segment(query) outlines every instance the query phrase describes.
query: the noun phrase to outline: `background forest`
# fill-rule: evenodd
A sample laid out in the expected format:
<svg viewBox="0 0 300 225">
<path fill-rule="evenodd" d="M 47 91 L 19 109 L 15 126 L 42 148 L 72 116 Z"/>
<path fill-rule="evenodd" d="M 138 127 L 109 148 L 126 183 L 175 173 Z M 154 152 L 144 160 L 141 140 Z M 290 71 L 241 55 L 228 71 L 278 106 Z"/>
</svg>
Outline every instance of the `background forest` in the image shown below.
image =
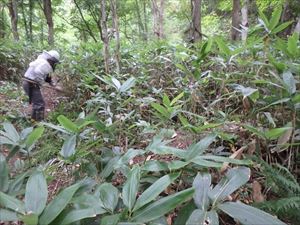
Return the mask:
<svg viewBox="0 0 300 225">
<path fill-rule="evenodd" d="M 141 224 L 162 225 L 236 225 L 299 224 L 300 216 L 299 154 L 300 134 L 300 40 L 300 0 L 84 0 L 0 0 L 0 224 L 53 225 L 137 225 Z M 42 51 L 56 49 L 61 55 L 62 61 L 53 74 L 54 79 L 62 91 L 58 92 L 48 87 L 42 87 L 47 106 L 47 116 L 45 121 L 35 124 L 30 120 L 28 100 L 21 87 L 22 77 L 28 66 Z"/>
</svg>

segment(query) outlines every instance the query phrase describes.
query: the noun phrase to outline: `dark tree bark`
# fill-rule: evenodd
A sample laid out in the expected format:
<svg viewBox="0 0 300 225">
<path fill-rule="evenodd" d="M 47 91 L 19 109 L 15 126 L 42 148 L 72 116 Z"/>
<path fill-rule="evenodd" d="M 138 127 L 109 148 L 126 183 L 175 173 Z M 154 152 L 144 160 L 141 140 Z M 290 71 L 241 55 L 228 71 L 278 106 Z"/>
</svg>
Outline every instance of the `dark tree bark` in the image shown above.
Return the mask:
<svg viewBox="0 0 300 225">
<path fill-rule="evenodd" d="M 191 0 L 191 16 L 192 18 L 190 30 L 190 38 L 191 42 L 195 43 L 201 40 L 202 39 L 201 26 L 201 0 Z"/>
<path fill-rule="evenodd" d="M 241 21 L 240 16 L 240 10 L 241 12 L 240 4 L 240 0 L 233 0 L 232 20 L 231 37 L 231 39 L 235 41 L 240 39 L 240 34 L 239 30 Z"/>
<path fill-rule="evenodd" d="M 49 45 L 54 45 L 54 27 L 52 15 L 52 9 L 51 0 L 43 0 L 43 5 L 44 15 L 45 15 L 48 27 L 48 41 Z"/>
<path fill-rule="evenodd" d="M 101 33 L 101 39 L 103 43 L 103 52 L 105 71 L 107 73 L 109 73 L 109 41 L 107 25 L 107 21 L 106 4 L 106 0 L 101 0 L 100 3 L 101 7 L 100 8 L 101 17 L 100 21 Z"/>
<path fill-rule="evenodd" d="M 4 38 L 6 34 L 6 30 L 5 15 L 5 9 L 4 11 L 5 6 L 4 8 L 5 5 L 0 2 L 0 38 Z"/>
<path fill-rule="evenodd" d="M 17 1 L 15 0 L 9 0 L 8 5 L 9 12 L 11 19 L 11 24 L 13 35 L 15 41 L 19 41 L 18 24 L 18 18 Z"/>
<path fill-rule="evenodd" d="M 120 73 L 121 68 L 120 64 L 121 60 L 120 47 L 120 40 L 119 25 L 119 21 L 117 11 L 117 5 L 116 0 L 110 0 L 111 4 L 112 17 L 113 21 L 113 27 L 115 34 L 116 43 L 115 54 L 116 67 L 117 73 Z"/>
<path fill-rule="evenodd" d="M 30 40 L 30 36 L 28 26 L 26 14 L 25 9 L 25 5 L 24 0 L 21 0 L 21 9 L 22 15 L 24 26 L 26 38 L 28 40 Z"/>
<path fill-rule="evenodd" d="M 155 36 L 159 39 L 164 38 L 164 31 L 163 27 L 164 15 L 164 0 L 155 0 L 150 1 L 152 2 L 153 20 L 153 32 Z M 160 4 L 158 6 L 158 1 L 159 1 Z"/>
<path fill-rule="evenodd" d="M 34 9 L 34 5 L 35 1 L 33 0 L 29 0 L 29 38 L 32 43 L 33 41 L 33 23 Z"/>
</svg>

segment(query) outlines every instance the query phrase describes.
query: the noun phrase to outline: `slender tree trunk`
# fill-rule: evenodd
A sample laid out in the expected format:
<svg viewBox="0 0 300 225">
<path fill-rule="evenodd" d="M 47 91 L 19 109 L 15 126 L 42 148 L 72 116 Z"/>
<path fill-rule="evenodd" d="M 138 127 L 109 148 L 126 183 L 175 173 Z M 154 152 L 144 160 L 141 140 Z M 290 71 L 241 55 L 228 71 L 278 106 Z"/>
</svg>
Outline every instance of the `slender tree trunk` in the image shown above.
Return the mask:
<svg viewBox="0 0 300 225">
<path fill-rule="evenodd" d="M 242 26 L 241 25 L 242 33 L 242 41 L 245 42 L 247 38 L 249 25 L 248 20 L 248 12 L 249 0 L 244 0 L 244 2 L 243 6 L 241 10 L 242 18 L 241 24 Z"/>
<path fill-rule="evenodd" d="M 43 4 L 44 14 L 45 15 L 48 27 L 48 41 L 49 45 L 54 45 L 54 28 L 52 15 L 52 11 L 51 0 L 43 0 Z"/>
<path fill-rule="evenodd" d="M 299 14 L 298 21 L 295 27 L 294 32 L 296 32 L 300 34 L 300 16 Z"/>
<path fill-rule="evenodd" d="M 147 14 L 147 0 L 144 0 L 143 2 L 143 6 L 144 20 L 145 36 L 145 40 L 149 39 L 148 38 L 148 28 L 147 23 L 148 25 Z"/>
<path fill-rule="evenodd" d="M 6 28 L 5 17 L 4 4 L 2 5 L 1 1 L 0 4 L 0 38 L 4 38 L 6 33 Z"/>
<path fill-rule="evenodd" d="M 240 34 L 239 29 L 241 20 L 240 17 L 240 10 L 241 12 L 240 4 L 240 0 L 233 0 L 232 20 L 231 37 L 232 40 L 239 40 L 240 38 Z"/>
<path fill-rule="evenodd" d="M 137 17 L 137 21 L 139 29 L 139 33 L 142 38 L 145 39 L 145 31 L 144 24 L 143 24 L 141 15 L 140 8 L 138 0 L 135 0 L 136 9 Z"/>
<path fill-rule="evenodd" d="M 201 26 L 201 0 L 191 0 L 191 10 L 192 18 L 190 30 L 190 38 L 193 43 L 195 43 L 201 40 L 202 39 Z"/>
<path fill-rule="evenodd" d="M 25 32 L 26 39 L 28 40 L 30 39 L 30 35 L 29 33 L 27 21 L 26 15 L 25 8 L 24 0 L 22 0 L 21 3 L 21 8 L 23 20 Z"/>
<path fill-rule="evenodd" d="M 101 7 L 101 20 L 100 18 L 101 26 L 101 39 L 103 43 L 103 52 L 104 60 L 105 72 L 108 73 L 109 73 L 109 42 L 107 25 L 107 21 L 106 6 L 106 0 L 102 0 L 100 1 Z"/>
<path fill-rule="evenodd" d="M 35 4 L 34 0 L 29 0 L 29 38 L 32 43 L 33 41 L 33 24 L 34 8 L 34 2 Z"/>
<path fill-rule="evenodd" d="M 117 73 L 120 73 L 121 68 L 120 64 L 121 60 L 120 47 L 120 39 L 119 24 L 119 20 L 118 18 L 116 0 L 111 0 L 112 17 L 113 21 L 113 28 L 115 32 L 116 45 L 115 52 L 116 67 Z"/>
<path fill-rule="evenodd" d="M 81 9 L 79 5 L 78 4 L 77 0 L 74 0 L 75 5 L 77 9 L 78 10 L 81 17 L 81 18 L 86 26 L 87 29 L 89 34 L 96 43 L 97 43 L 97 40 L 93 33 L 93 32 L 90 27 L 88 23 L 85 19 Z"/>
<path fill-rule="evenodd" d="M 163 22 L 164 20 L 164 0 L 160 0 L 160 4 L 159 6 L 158 3 L 159 0 L 152 0 L 153 21 L 153 32 L 155 36 L 159 39 L 163 38 L 164 36 Z"/>
<path fill-rule="evenodd" d="M 19 41 L 18 24 L 18 16 L 17 5 L 17 1 L 15 0 L 9 0 L 8 4 L 9 12 L 11 19 L 11 24 L 13 35 L 15 41 Z"/>
</svg>

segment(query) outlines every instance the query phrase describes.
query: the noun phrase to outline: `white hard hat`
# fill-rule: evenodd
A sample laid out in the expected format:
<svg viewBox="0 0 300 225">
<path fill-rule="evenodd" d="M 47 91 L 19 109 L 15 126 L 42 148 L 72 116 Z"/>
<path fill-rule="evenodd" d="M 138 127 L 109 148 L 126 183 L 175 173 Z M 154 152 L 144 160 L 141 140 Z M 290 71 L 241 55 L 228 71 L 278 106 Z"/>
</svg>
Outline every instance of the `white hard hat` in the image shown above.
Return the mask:
<svg viewBox="0 0 300 225">
<path fill-rule="evenodd" d="M 51 56 L 51 57 L 55 59 L 59 62 L 60 58 L 60 57 L 59 53 L 55 50 L 49 50 L 51 51 L 46 51 L 47 54 Z"/>
</svg>

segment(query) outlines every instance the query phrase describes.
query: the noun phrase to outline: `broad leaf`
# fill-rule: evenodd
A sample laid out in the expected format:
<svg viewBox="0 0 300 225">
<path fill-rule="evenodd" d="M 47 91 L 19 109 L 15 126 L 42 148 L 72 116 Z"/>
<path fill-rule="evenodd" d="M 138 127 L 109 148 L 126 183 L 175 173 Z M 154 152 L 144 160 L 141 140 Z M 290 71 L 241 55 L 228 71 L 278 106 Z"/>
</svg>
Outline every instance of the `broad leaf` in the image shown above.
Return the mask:
<svg viewBox="0 0 300 225">
<path fill-rule="evenodd" d="M 76 135 L 71 135 L 73 136 L 68 137 L 65 141 L 60 152 L 60 153 L 64 158 L 68 158 L 74 154 L 75 154 L 76 140 Z"/>
<path fill-rule="evenodd" d="M 118 189 L 111 184 L 109 183 L 105 183 L 101 185 L 100 185 L 97 191 L 99 193 L 99 197 L 104 208 L 108 210 L 113 213 L 117 205 L 119 196 L 119 193 Z"/>
<path fill-rule="evenodd" d="M 8 184 L 9 179 L 9 175 L 8 166 L 6 160 L 6 159 L 0 152 L 0 191 L 5 192 L 7 191 L 9 187 L 9 182 Z"/>
<path fill-rule="evenodd" d="M 121 82 L 120 84 L 119 80 L 115 79 L 117 78 L 112 77 L 111 80 L 113 83 L 116 89 L 119 91 L 121 87 Z"/>
<path fill-rule="evenodd" d="M 133 210 L 134 211 L 138 210 L 138 209 L 147 204 L 153 200 L 170 185 L 179 175 L 179 173 L 177 173 L 175 174 L 165 175 L 159 179 L 143 192 L 141 196 L 138 199 Z"/>
<path fill-rule="evenodd" d="M 297 43 L 299 39 L 299 33 L 295 32 L 294 33 L 294 34 L 288 38 L 288 40 L 287 49 L 291 56 L 293 57 L 297 57 L 300 51 L 300 50 L 297 45 Z"/>
<path fill-rule="evenodd" d="M 40 217 L 40 224 L 47 225 L 51 223 L 65 208 L 71 200 L 73 196 L 76 192 L 82 185 L 79 183 L 77 183 L 65 189 L 58 194 L 47 206 L 43 212 Z"/>
<path fill-rule="evenodd" d="M 209 203 L 210 202 L 209 200 L 208 193 L 211 188 L 210 186 L 211 184 L 211 175 L 209 174 L 205 174 L 201 175 L 199 172 L 193 182 L 193 187 L 195 188 L 194 201 L 197 207 L 198 208 L 204 211 L 208 209 Z"/>
<path fill-rule="evenodd" d="M 32 212 L 37 215 L 40 215 L 44 209 L 46 205 L 48 194 L 48 192 L 46 180 L 42 172 L 34 172 L 29 178 L 26 186 L 25 201 L 25 208 L 27 212 Z"/>
<path fill-rule="evenodd" d="M 211 168 L 221 168 L 223 165 L 223 163 L 216 162 L 205 160 L 200 156 L 199 156 L 195 158 L 190 161 L 200 166 Z"/>
<path fill-rule="evenodd" d="M 78 132 L 78 126 L 66 117 L 63 115 L 59 115 L 57 119 L 62 126 L 67 130 L 74 133 Z"/>
<path fill-rule="evenodd" d="M 283 79 L 286 89 L 291 95 L 295 93 L 296 91 L 296 82 L 293 75 L 290 71 L 287 71 L 283 73 Z"/>
<path fill-rule="evenodd" d="M 288 130 L 292 128 L 293 127 L 284 127 L 280 128 L 277 128 L 271 129 L 265 132 L 266 138 L 270 140 L 274 140 L 278 138 L 282 135 Z"/>
<path fill-rule="evenodd" d="M 287 225 L 275 217 L 263 211 L 250 206 L 244 204 L 240 202 L 227 202 L 222 204 L 218 205 L 218 208 L 222 210 L 224 212 L 240 222 L 245 225 L 262 224 L 283 225 Z"/>
<path fill-rule="evenodd" d="M 24 224 L 29 225 L 38 225 L 38 216 L 35 214 L 27 214 L 21 217 L 22 222 L 24 222 Z"/>
<path fill-rule="evenodd" d="M 135 85 L 136 79 L 133 77 L 130 78 L 124 82 L 120 88 L 119 92 L 120 91 L 122 93 L 127 91 Z"/>
<path fill-rule="evenodd" d="M 273 13 L 271 18 L 269 22 L 270 22 L 269 25 L 269 30 L 273 31 L 272 30 L 278 25 L 281 15 L 282 11 L 282 8 L 281 7 L 277 7 L 277 8 Z"/>
<path fill-rule="evenodd" d="M 231 169 L 226 173 L 226 177 L 225 177 L 209 192 L 209 196 L 212 201 L 217 202 L 222 200 L 231 194 L 247 182 L 250 178 L 250 169 L 246 167 L 239 167 Z"/>
<path fill-rule="evenodd" d="M 10 209 L 16 212 L 23 214 L 25 214 L 25 208 L 23 202 L 2 192 L 0 192 L 0 205 L 5 208 Z"/>
<path fill-rule="evenodd" d="M 293 21 L 290 21 L 283 23 L 278 26 L 272 30 L 271 34 L 278 34 L 276 33 L 280 32 L 285 29 L 290 25 L 294 22 Z"/>
<path fill-rule="evenodd" d="M 187 151 L 185 158 L 186 160 L 190 160 L 195 158 L 197 156 L 203 154 L 203 153 L 215 139 L 216 137 L 216 135 L 212 134 L 213 135 L 209 135 L 202 139 L 201 141 L 194 145 L 190 146 L 188 150 Z"/>
<path fill-rule="evenodd" d="M 9 122 L 4 122 L 3 125 L 3 127 L 6 132 L 7 137 L 11 140 L 15 142 L 18 142 L 20 139 L 20 137 L 17 131 L 13 125 Z"/>
<path fill-rule="evenodd" d="M 17 221 L 19 220 L 17 213 L 14 212 L 9 210 L 4 209 L 0 209 L 0 221 L 2 222 Z"/>
<path fill-rule="evenodd" d="M 194 193 L 194 188 L 190 188 L 185 190 L 161 199 L 151 204 L 140 210 L 136 211 L 133 215 L 133 216 L 132 220 L 138 222 L 148 222 L 156 219 L 159 218 L 165 214 L 169 212 L 184 202 L 188 200 L 192 197 Z"/>
<path fill-rule="evenodd" d="M 201 158 L 205 160 L 212 160 L 218 162 L 223 162 L 230 163 L 238 165 L 250 165 L 254 163 L 250 160 L 240 160 L 227 157 L 211 155 L 204 155 L 199 157 L 200 158 Z"/>
<path fill-rule="evenodd" d="M 201 210 L 202 209 L 197 209 L 193 211 L 193 212 L 186 223 L 186 225 L 219 225 L 218 215 L 216 211 L 209 211 L 209 212 Z"/>
<path fill-rule="evenodd" d="M 135 166 L 130 172 L 127 180 L 122 190 L 122 196 L 124 204 L 128 207 L 129 211 L 131 211 L 132 210 L 135 203 L 138 190 L 139 186 L 140 176 L 140 168 L 137 166 Z"/>
<path fill-rule="evenodd" d="M 82 220 L 88 218 L 92 218 L 97 216 L 97 212 L 96 210 L 92 208 L 87 208 L 89 209 L 76 209 L 72 210 L 66 214 L 66 215 L 60 223 L 60 225 L 64 225 L 73 224 L 74 222 Z"/>
<path fill-rule="evenodd" d="M 42 136 L 42 135 L 44 131 L 44 127 L 37 127 L 39 128 L 35 128 L 29 135 L 26 139 L 25 143 L 28 149 L 29 148 Z"/>
</svg>

